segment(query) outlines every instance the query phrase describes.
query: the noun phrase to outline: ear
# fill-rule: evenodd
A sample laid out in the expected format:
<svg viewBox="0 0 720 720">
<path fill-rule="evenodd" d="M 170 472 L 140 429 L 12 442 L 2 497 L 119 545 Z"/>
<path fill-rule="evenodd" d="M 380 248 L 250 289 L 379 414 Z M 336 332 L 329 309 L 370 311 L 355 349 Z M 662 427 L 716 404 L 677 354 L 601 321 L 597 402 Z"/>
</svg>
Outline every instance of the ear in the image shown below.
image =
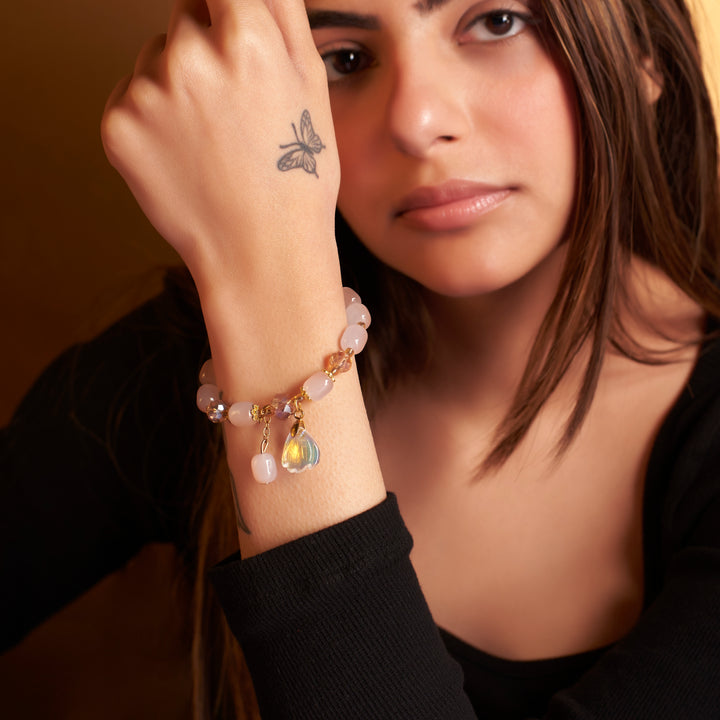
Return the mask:
<svg viewBox="0 0 720 720">
<path fill-rule="evenodd" d="M 645 55 L 641 60 L 641 76 L 642 90 L 648 103 L 653 106 L 658 100 L 662 94 L 664 82 L 661 73 L 658 72 L 651 58 Z"/>
</svg>

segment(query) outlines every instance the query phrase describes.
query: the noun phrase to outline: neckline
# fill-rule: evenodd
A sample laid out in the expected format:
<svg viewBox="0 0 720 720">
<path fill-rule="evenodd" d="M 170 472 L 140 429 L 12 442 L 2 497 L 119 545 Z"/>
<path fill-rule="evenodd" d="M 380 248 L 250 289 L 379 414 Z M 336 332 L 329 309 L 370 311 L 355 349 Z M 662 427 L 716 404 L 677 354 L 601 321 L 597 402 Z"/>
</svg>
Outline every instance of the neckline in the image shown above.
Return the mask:
<svg viewBox="0 0 720 720">
<path fill-rule="evenodd" d="M 576 667 L 591 665 L 602 655 L 610 649 L 613 645 L 606 646 L 568 655 L 554 657 L 525 660 L 519 660 L 507 659 L 487 652 L 470 644 L 441 627 L 437 627 L 442 639 L 450 653 L 457 659 L 506 675 L 521 677 L 552 675 L 564 672 Z"/>
</svg>

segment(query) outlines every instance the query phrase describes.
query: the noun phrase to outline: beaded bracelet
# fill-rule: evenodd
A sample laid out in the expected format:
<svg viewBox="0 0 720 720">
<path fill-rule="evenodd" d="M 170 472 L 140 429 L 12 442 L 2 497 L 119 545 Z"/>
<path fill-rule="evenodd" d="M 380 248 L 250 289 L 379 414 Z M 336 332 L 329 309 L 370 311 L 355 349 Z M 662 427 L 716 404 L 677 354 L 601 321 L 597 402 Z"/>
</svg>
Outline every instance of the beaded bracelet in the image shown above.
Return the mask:
<svg viewBox="0 0 720 720">
<path fill-rule="evenodd" d="M 284 420 L 292 415 L 294 423 L 285 441 L 280 462 L 289 473 L 300 473 L 318 464 L 320 456 L 318 445 L 304 427 L 302 403 L 307 400 L 317 401 L 323 398 L 332 390 L 336 375 L 350 370 L 352 366 L 352 357 L 363 350 L 367 341 L 367 329 L 371 321 L 370 313 L 362 303 L 359 295 L 350 288 L 343 288 L 348 325 L 341 335 L 339 344 L 340 350 L 327 357 L 325 369 L 312 374 L 303 384 L 299 392 L 289 397 L 279 395 L 266 405 L 245 401 L 229 403 L 223 399 L 223 393 L 216 384 L 212 359 L 207 360 L 202 367 L 199 375 L 200 383 L 196 400 L 198 408 L 214 423 L 228 422 L 237 427 L 249 426 L 255 423 L 263 423 L 262 439 L 259 453 L 252 458 L 251 469 L 253 476 L 259 483 L 268 484 L 277 478 L 277 466 L 274 456 L 268 452 L 270 437 L 270 426 L 272 419 Z"/>
</svg>

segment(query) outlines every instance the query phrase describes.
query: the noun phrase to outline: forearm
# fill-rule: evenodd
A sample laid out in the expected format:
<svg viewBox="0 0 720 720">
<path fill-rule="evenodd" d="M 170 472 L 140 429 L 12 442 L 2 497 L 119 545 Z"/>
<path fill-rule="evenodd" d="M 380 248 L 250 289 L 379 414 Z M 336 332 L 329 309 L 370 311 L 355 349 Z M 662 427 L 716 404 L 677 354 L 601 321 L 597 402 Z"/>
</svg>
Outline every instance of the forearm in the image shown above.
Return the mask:
<svg viewBox="0 0 720 720">
<path fill-rule="evenodd" d="M 198 288 L 215 364 L 217 382 L 227 399 L 268 404 L 277 393 L 295 393 L 310 375 L 322 369 L 328 355 L 338 350 L 338 338 L 346 324 L 334 231 L 334 213 L 339 184 L 339 162 L 330 112 L 326 70 L 314 44 L 302 0 L 281 2 L 210 0 L 199 4 L 176 0 L 166 37 L 157 38 L 141 53 L 132 78 L 121 83 L 109 101 L 103 120 L 103 140 L 109 157 L 123 175 L 149 219 L 186 262 Z M 383 500 L 384 490 L 355 371 L 339 378 L 333 393 L 319 403 L 303 402 L 307 428 L 322 450 L 320 465 L 295 477 L 282 472 L 273 486 L 258 486 L 249 474 L 250 460 L 259 451 L 260 435 L 256 428 L 227 428 L 227 450 L 243 518 L 253 534 L 241 536 L 243 553 L 247 556 L 349 517 Z M 277 455 L 287 428 L 273 421 L 271 450 Z M 345 471 L 352 466 L 352 481 Z"/>
<path fill-rule="evenodd" d="M 331 393 L 317 402 L 303 401 L 304 423 L 321 450 L 321 461 L 314 467 L 296 476 L 280 468 L 277 480 L 268 486 L 255 482 L 250 471 L 251 457 L 259 453 L 262 431 L 257 427 L 237 428 L 226 422 L 226 447 L 241 515 L 251 534 L 240 531 L 241 550 L 244 558 L 323 528 L 362 512 L 385 499 L 385 491 L 355 368 L 338 376 Z M 248 400 L 264 406 L 277 395 L 294 395 L 310 375 L 324 368 L 326 357 L 337 350 L 340 336 L 347 324 L 339 275 L 328 260 L 325 268 L 314 266 L 314 275 L 283 292 L 265 292 L 265 301 L 257 302 L 258 287 L 244 287 L 219 297 L 219 292 L 207 301 L 213 305 L 206 315 L 217 381 L 229 401 Z M 272 420 L 270 427 L 271 439 L 268 451 L 279 459 L 282 445 L 292 425 L 292 420 Z M 253 307 L 252 312 L 243 312 L 242 307 Z"/>
</svg>

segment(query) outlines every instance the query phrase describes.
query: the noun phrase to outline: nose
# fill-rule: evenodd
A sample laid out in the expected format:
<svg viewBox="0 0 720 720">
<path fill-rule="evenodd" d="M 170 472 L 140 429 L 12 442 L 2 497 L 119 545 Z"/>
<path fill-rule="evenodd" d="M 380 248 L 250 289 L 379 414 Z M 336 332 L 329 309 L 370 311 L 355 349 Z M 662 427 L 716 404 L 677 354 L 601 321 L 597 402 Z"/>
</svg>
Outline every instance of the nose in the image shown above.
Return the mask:
<svg viewBox="0 0 720 720">
<path fill-rule="evenodd" d="M 432 56 L 419 52 L 412 58 L 397 58 L 387 108 L 387 124 L 391 138 L 396 148 L 404 154 L 416 157 L 423 157 L 433 152 L 440 146 L 458 142 L 469 133 L 470 121 L 465 95 L 459 81 L 462 75 L 458 68 L 451 68 L 451 59 L 442 59 L 436 54 Z"/>
</svg>

